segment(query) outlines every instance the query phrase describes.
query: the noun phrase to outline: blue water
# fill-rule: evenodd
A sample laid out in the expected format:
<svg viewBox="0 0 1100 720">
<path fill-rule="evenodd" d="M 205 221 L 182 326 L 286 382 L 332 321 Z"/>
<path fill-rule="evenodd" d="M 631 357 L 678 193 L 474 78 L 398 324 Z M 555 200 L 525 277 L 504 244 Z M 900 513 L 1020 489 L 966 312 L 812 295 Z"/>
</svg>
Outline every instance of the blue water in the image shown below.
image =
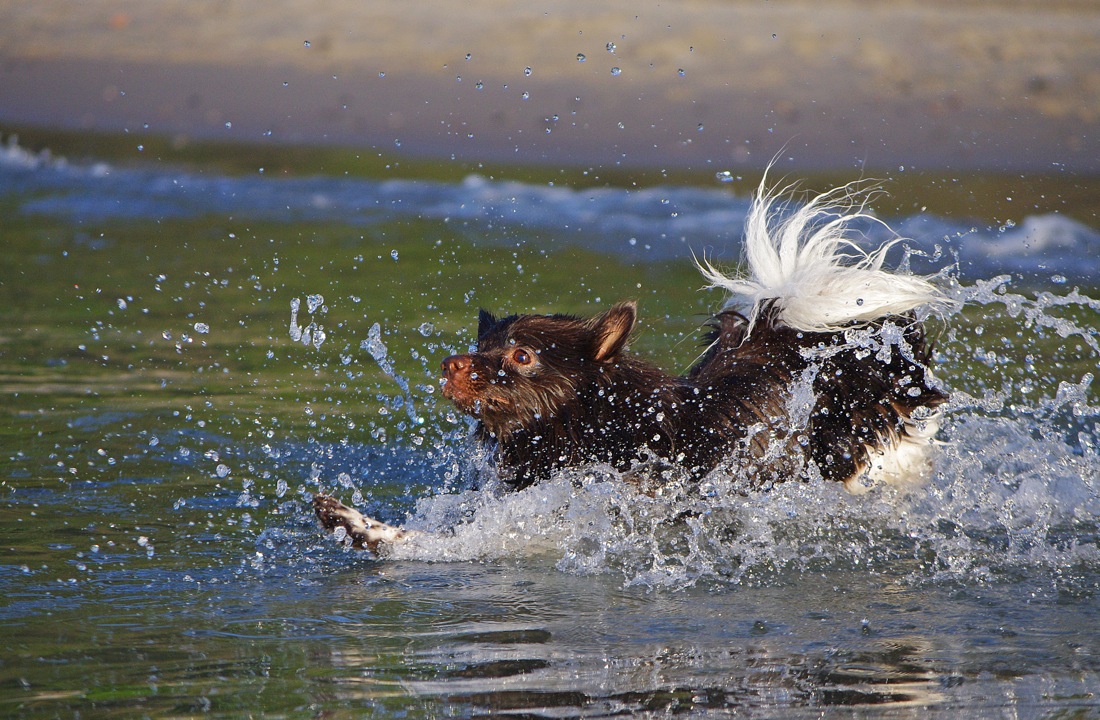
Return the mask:
<svg viewBox="0 0 1100 720">
<path fill-rule="evenodd" d="M 671 487 L 656 497 L 629 492 L 612 469 L 589 466 L 503 498 L 472 490 L 468 480 L 484 460 L 465 442 L 467 427 L 432 390 L 434 367 L 454 346 L 426 323 L 413 333 L 414 349 L 401 349 L 384 316 L 337 320 L 338 307 L 370 308 L 370 284 L 348 287 L 332 258 L 372 254 L 342 238 L 310 237 L 310 265 L 287 266 L 288 242 L 272 251 L 263 237 L 233 261 L 221 256 L 228 219 L 361 226 L 421 219 L 479 237 L 477 252 L 507 264 L 514 246 L 539 241 L 564 254 L 575 245 L 657 269 L 697 252 L 734 259 L 747 202 L 724 186 L 578 189 L 467 178 L 461 182 L 215 176 L 168 167 L 70 163 L 11 144 L 0 150 L 0 201 L 43 232 L 2 270 L 6 301 L 0 326 L 0 384 L 8 400 L 0 459 L 0 714 L 10 717 L 212 715 L 459 717 L 728 716 L 1100 717 L 1100 407 L 1092 383 L 1099 357 L 1100 304 L 1087 295 L 1100 279 L 1100 232 L 1059 215 L 1026 217 L 1010 227 L 916 215 L 885 220 L 911 242 L 908 263 L 934 272 L 967 310 L 947 319 L 937 345 L 937 371 L 951 394 L 933 479 L 916 493 L 879 488 L 859 497 L 821 483 L 789 483 L 766 493 L 742 493 L 734 477 L 713 477 L 700 489 Z M 378 516 L 432 533 L 383 562 L 333 545 L 313 525 L 308 500 L 322 487 Z M 168 239 L 134 249 L 84 230 L 101 222 L 166 229 L 181 221 L 211 226 L 200 272 L 185 272 Z M 293 324 L 315 322 L 309 342 L 290 328 L 290 297 L 276 281 L 300 273 L 324 300 L 303 301 Z M 380 255 L 387 273 L 427 273 Z M 65 279 L 43 289 L 36 272 Z M 1040 292 L 1017 290 L 1021 277 Z"/>
<path fill-rule="evenodd" d="M 721 188 L 721 172 L 710 189 L 697 187 L 601 188 L 582 189 L 491 180 L 473 174 L 457 184 L 415 180 L 369 180 L 323 177 L 279 179 L 262 176 L 232 177 L 191 173 L 169 168 L 135 169 L 99 164 L 74 166 L 45 154 L 32 154 L 11 143 L 0 151 L 0 195 L 22 195 L 21 211 L 88 221 L 119 219 L 174 219 L 213 216 L 291 221 L 321 221 L 368 225 L 396 218 L 420 218 L 480 222 L 500 231 L 485 238 L 507 242 L 509 228 L 552 231 L 554 242 L 575 244 L 642 260 L 682 259 L 692 251 L 737 257 L 740 234 L 749 202 Z M 972 280 L 1013 272 L 1031 278 L 1097 282 L 1100 278 L 1100 231 L 1058 214 L 1031 215 L 1008 225 L 990 225 L 978 219 L 964 222 L 920 214 L 902 218 L 885 218 L 896 233 L 910 239 L 913 249 L 938 259 L 943 252 L 957 258 L 959 275 Z M 869 223 L 864 229 L 872 245 L 888 237 L 883 229 Z"/>
</svg>

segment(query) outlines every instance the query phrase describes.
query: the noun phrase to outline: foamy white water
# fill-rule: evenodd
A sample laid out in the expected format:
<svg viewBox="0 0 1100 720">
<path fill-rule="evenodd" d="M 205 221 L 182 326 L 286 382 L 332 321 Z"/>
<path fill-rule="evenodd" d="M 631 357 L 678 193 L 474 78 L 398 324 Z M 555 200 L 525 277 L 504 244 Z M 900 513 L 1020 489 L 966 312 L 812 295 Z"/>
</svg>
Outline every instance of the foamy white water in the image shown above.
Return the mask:
<svg viewBox="0 0 1100 720">
<path fill-rule="evenodd" d="M 1014 336 L 986 337 L 980 323 L 960 313 L 946 321 L 951 330 L 938 344 L 936 372 L 950 397 L 934 453 L 933 473 L 925 485 L 899 489 L 879 485 L 860 495 L 823 481 L 782 483 L 764 492 L 748 491 L 752 480 L 735 469 L 713 471 L 701 485 L 670 483 L 653 497 L 632 491 L 615 469 L 599 466 L 569 470 L 524 491 L 500 495 L 480 489 L 445 492 L 421 498 L 403 522 L 424 534 L 392 550 L 393 559 L 444 563 L 546 557 L 567 573 L 621 575 L 628 585 L 679 588 L 699 583 L 768 584 L 792 572 L 800 574 L 829 568 L 890 572 L 907 569 L 909 583 L 991 583 L 1020 575 L 1058 577 L 1067 571 L 1100 567 L 1100 415 L 1091 368 L 1100 362 L 1100 303 L 1074 290 L 1060 295 L 1046 292 L 1030 297 L 1010 292 L 1005 276 L 950 288 L 958 300 L 995 318 L 1006 315 L 1019 321 Z M 1073 380 L 1051 381 L 1048 372 L 1058 361 L 1041 353 L 1066 350 L 1084 368 Z M 1005 371 L 982 379 L 967 369 L 976 361 Z M 1014 347 L 1030 349 L 1023 363 L 1009 362 Z M 467 455 L 461 462 L 484 464 L 485 457 Z"/>
<path fill-rule="evenodd" d="M 485 241 L 507 242 L 507 229 L 552 230 L 556 243 L 581 246 L 650 261 L 685 258 L 692 252 L 733 260 L 739 256 L 741 231 L 749 205 L 748 198 L 735 196 L 715 182 L 715 187 L 590 188 L 586 189 L 491 180 L 474 174 L 458 184 L 413 180 L 369 180 L 323 177 L 302 178 L 236 177 L 191 173 L 171 168 L 120 168 L 103 164 L 75 165 L 45 153 L 31 154 L 13 141 L 0 148 L 0 195 L 16 196 L 21 212 L 65 217 L 82 221 L 117 219 L 176 219 L 216 215 L 286 221 L 307 220 L 368 224 L 407 217 L 492 224 L 498 231 L 483 234 Z M 884 218 L 916 251 L 934 260 L 912 259 L 916 270 L 942 266 L 957 258 L 960 276 L 974 280 L 1012 272 L 1044 283 L 1054 277 L 1066 281 L 1100 281 L 1100 231 L 1058 214 L 1028 216 L 1005 226 L 965 223 L 922 214 L 898 218 Z M 888 236 L 883 229 L 869 222 L 861 229 L 872 246 Z"/>
</svg>

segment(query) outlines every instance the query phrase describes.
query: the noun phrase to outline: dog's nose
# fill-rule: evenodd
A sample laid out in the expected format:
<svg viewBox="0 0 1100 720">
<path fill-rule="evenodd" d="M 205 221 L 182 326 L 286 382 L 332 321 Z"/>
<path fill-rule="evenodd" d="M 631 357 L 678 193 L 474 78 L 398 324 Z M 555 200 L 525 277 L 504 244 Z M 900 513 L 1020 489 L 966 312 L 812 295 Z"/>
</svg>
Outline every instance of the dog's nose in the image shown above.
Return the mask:
<svg viewBox="0 0 1100 720">
<path fill-rule="evenodd" d="M 455 355 L 445 358 L 442 362 L 442 369 L 444 378 L 450 378 L 455 375 L 469 369 L 471 362 L 469 355 Z"/>
</svg>

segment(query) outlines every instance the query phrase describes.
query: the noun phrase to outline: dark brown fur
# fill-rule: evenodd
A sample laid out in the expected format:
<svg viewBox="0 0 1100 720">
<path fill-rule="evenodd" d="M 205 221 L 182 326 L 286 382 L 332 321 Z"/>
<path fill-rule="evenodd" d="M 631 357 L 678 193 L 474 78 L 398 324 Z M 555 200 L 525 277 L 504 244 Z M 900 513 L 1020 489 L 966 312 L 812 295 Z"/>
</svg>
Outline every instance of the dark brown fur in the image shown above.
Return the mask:
<svg viewBox="0 0 1100 720">
<path fill-rule="evenodd" d="M 711 321 L 707 351 L 685 376 L 672 376 L 624 351 L 636 318 L 635 303 L 622 303 L 592 319 L 560 315 L 515 315 L 499 319 L 482 310 L 476 351 L 443 360 L 444 392 L 461 410 L 479 419 L 477 435 L 482 442 L 495 444 L 500 475 L 507 486 L 519 490 L 562 468 L 600 461 L 625 471 L 646 463 L 675 464 L 697 478 L 722 464 L 750 479 L 755 486 L 818 472 L 827 479 L 845 481 L 859 475 L 869 465 L 868 449 L 886 446 L 906 434 L 906 420 L 919 408 L 935 408 L 947 398 L 929 383 L 925 368 L 929 355 L 922 327 L 910 317 L 891 316 L 874 324 L 872 331 L 891 325 L 901 328 L 904 340 L 886 356 L 846 345 L 843 332 L 800 332 L 778 324 L 766 308 L 750 333 L 745 317 L 729 310 Z M 805 408 L 791 408 L 792 389 L 800 382 L 811 383 L 816 401 Z"/>
</svg>

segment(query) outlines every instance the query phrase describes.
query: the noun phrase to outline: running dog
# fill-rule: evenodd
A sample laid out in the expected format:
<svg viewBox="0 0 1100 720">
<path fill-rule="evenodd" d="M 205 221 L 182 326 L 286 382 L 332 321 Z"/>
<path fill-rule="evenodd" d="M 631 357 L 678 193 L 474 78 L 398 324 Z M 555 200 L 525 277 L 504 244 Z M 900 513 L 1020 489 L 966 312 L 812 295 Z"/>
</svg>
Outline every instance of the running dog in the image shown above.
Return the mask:
<svg viewBox="0 0 1100 720">
<path fill-rule="evenodd" d="M 819 477 L 838 482 L 857 492 L 878 482 L 898 484 L 915 481 L 928 473 L 929 454 L 946 394 L 934 384 L 928 365 L 931 355 L 920 313 L 946 306 L 947 300 L 928 279 L 883 269 L 891 242 L 869 253 L 852 240 L 856 223 L 877 222 L 862 210 L 867 193 L 856 183 L 820 195 L 795 208 L 761 184 L 747 216 L 744 241 L 745 275 L 727 275 L 705 260 L 696 262 L 707 285 L 727 292 L 725 306 L 709 321 L 703 353 L 685 375 L 671 375 L 626 350 L 638 314 L 635 302 L 621 302 L 591 319 L 559 314 L 497 316 L 480 311 L 476 351 L 442 360 L 443 395 L 477 421 L 476 440 L 493 448 L 501 488 L 519 491 L 565 468 L 600 462 L 621 470 L 628 481 L 651 489 L 671 468 L 696 480 L 719 468 L 744 480 L 748 490 L 763 489 L 778 481 Z M 322 526 L 373 552 L 408 537 L 407 531 L 368 519 L 328 495 L 317 495 L 313 503 Z"/>
</svg>

